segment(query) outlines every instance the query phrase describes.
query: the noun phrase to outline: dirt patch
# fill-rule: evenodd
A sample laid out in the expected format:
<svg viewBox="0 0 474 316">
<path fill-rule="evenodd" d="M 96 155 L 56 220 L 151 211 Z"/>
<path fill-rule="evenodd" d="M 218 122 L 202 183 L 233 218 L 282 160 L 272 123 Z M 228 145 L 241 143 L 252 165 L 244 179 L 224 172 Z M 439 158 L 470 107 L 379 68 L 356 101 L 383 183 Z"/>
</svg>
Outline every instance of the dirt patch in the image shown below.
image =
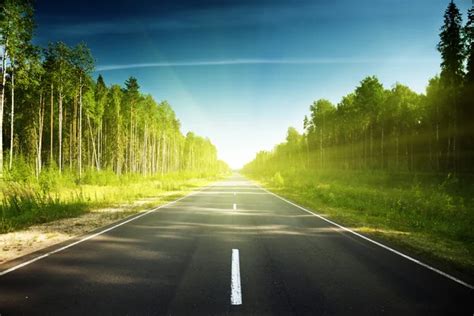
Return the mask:
<svg viewBox="0 0 474 316">
<path fill-rule="evenodd" d="M 0 264 L 49 246 L 59 243 L 74 237 L 82 235 L 97 228 L 107 225 L 113 222 L 143 210 L 143 206 L 155 202 L 160 198 L 146 199 L 136 201 L 132 204 L 124 205 L 114 208 L 106 208 L 94 210 L 78 217 L 62 219 L 42 224 L 31 226 L 26 229 L 4 234 L 0 234 Z"/>
</svg>

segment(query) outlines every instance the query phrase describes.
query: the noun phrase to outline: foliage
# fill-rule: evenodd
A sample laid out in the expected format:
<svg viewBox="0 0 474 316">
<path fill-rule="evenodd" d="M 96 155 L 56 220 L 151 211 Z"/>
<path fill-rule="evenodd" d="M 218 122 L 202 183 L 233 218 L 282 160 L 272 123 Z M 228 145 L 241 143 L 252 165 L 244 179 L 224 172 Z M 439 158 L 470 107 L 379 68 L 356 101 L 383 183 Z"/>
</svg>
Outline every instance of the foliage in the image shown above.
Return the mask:
<svg viewBox="0 0 474 316">
<path fill-rule="evenodd" d="M 278 188 L 283 187 L 285 182 L 284 181 L 283 177 L 281 176 L 280 172 L 276 172 L 271 179 L 271 183 L 274 184 L 272 185 Z"/>
<path fill-rule="evenodd" d="M 381 171 L 327 169 L 323 170 L 288 170 L 279 172 L 285 180 L 284 187 L 275 186 L 272 174 L 251 174 L 251 176 L 267 184 L 271 189 L 296 202 L 305 205 L 342 224 L 367 233 L 374 233 L 376 237 L 388 239 L 395 244 L 400 244 L 418 253 L 437 258 L 463 268 L 474 270 L 474 259 L 472 255 L 474 240 L 474 234 L 472 228 L 474 224 L 474 183 L 473 179 L 459 178 L 451 174 L 441 175 L 426 173 L 406 173 Z"/>
<path fill-rule="evenodd" d="M 12 181 L 3 183 L 1 188 L 0 221 L 0 233 L 17 230 L 31 225 L 67 217 L 78 216 L 96 208 L 120 205 L 124 203 L 130 203 L 138 198 L 158 198 L 155 203 L 165 201 L 182 195 L 191 189 L 206 183 L 212 176 L 206 179 L 202 178 L 202 175 L 189 172 L 169 173 L 164 175 L 150 176 L 146 177 L 136 174 L 118 176 L 111 171 L 107 172 L 91 170 L 87 171 L 81 183 L 75 183 L 73 175 L 66 172 L 59 175 L 56 168 L 44 170 L 39 179 L 24 183 Z"/>
</svg>

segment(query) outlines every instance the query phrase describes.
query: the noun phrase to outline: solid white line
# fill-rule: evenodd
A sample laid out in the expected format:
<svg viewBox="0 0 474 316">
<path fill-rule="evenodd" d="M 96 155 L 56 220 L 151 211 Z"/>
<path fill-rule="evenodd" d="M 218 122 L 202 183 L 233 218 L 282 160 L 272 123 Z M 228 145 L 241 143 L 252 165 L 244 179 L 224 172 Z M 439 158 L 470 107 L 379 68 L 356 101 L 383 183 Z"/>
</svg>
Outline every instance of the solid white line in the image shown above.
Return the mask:
<svg viewBox="0 0 474 316">
<path fill-rule="evenodd" d="M 242 303 L 241 287 L 240 274 L 239 253 L 239 249 L 232 249 L 231 264 L 231 305 L 241 305 Z"/>
<path fill-rule="evenodd" d="M 348 228 L 338 224 L 316 213 L 312 212 L 307 209 L 288 200 L 274 193 L 269 191 L 258 184 L 254 184 L 258 187 L 264 191 L 296 207 L 301 210 L 319 218 L 331 224 L 363 239 L 387 250 L 404 258 L 413 262 L 430 270 L 464 286 L 470 289 L 474 289 L 474 286 L 449 274 L 427 264 L 419 260 L 409 256 L 403 253 L 381 243 L 371 239 Z"/>
<path fill-rule="evenodd" d="M 233 210 L 236 210 L 237 208 L 237 206 L 235 202 L 233 205 Z"/>
<path fill-rule="evenodd" d="M 0 272 L 0 276 L 2 276 L 47 257 L 53 254 L 57 253 L 81 243 L 88 240 L 96 237 L 114 229 L 137 219 L 147 215 L 158 210 L 169 206 L 174 204 L 203 190 L 210 186 L 206 186 L 202 188 L 187 195 L 168 203 L 155 208 L 124 221 L 117 224 L 113 226 L 91 235 L 85 237 L 81 239 L 69 244 L 44 254 L 22 263 Z"/>
</svg>

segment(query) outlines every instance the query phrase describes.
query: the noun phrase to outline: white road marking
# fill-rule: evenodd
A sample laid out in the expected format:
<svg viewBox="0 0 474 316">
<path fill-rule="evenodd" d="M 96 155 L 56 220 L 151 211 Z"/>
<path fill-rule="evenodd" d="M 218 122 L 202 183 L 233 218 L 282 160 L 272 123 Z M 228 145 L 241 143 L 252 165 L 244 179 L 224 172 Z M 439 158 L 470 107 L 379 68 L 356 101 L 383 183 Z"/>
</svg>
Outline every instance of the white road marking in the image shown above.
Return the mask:
<svg viewBox="0 0 474 316">
<path fill-rule="evenodd" d="M 232 249 L 231 264 L 231 305 L 241 305 L 242 303 L 241 285 L 240 276 L 239 252 L 239 250 L 237 249 Z"/>
<path fill-rule="evenodd" d="M 348 228 L 338 224 L 320 215 L 310 211 L 309 210 L 286 199 L 272 192 L 271 192 L 257 184 L 254 184 L 258 187 L 264 191 L 296 207 L 301 210 L 319 218 L 331 224 L 363 239 L 367 241 L 383 248 L 406 259 L 411 261 L 430 270 L 464 286 L 470 289 L 474 289 L 474 286 L 449 274 L 427 264 L 419 260 L 409 256 L 403 253 L 381 243 L 371 239 Z"/>
<path fill-rule="evenodd" d="M 237 206 L 235 202 L 233 205 L 233 210 L 236 210 L 237 208 Z"/>
<path fill-rule="evenodd" d="M 236 192 L 233 192 L 233 195 L 236 196 Z"/>
<path fill-rule="evenodd" d="M 2 276 L 47 257 L 53 254 L 60 252 L 83 242 L 96 237 L 114 229 L 137 219 L 147 215 L 160 209 L 167 207 L 195 194 L 196 194 L 205 189 L 213 185 L 209 185 L 180 198 L 168 203 L 155 208 L 124 221 L 117 224 L 113 226 L 91 235 L 85 237 L 72 243 L 59 248 L 44 254 L 22 263 L 0 272 L 0 276 Z"/>
</svg>

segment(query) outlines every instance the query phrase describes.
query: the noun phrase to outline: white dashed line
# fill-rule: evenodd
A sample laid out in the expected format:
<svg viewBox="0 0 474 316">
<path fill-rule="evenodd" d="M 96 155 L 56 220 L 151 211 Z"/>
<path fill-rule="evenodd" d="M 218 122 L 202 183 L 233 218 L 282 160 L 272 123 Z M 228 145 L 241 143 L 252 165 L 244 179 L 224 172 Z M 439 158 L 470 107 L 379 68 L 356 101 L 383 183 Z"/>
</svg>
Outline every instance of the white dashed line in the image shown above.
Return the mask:
<svg viewBox="0 0 474 316">
<path fill-rule="evenodd" d="M 240 278 L 239 250 L 237 249 L 232 249 L 231 264 L 231 305 L 242 305 L 241 283 Z"/>
</svg>

